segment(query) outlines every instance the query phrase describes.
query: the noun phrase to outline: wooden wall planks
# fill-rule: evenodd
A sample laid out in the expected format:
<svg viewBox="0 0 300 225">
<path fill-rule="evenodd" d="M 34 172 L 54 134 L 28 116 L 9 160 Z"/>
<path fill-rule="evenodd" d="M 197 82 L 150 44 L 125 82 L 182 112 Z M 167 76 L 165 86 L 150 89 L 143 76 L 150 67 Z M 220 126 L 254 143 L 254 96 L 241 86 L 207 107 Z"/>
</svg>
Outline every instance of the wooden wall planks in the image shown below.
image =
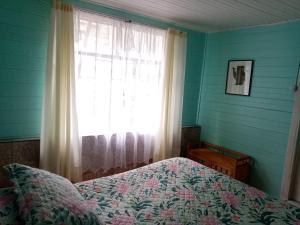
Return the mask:
<svg viewBox="0 0 300 225">
<path fill-rule="evenodd" d="M 91 2 L 97 2 L 101 4 L 110 6 L 114 8 L 119 8 L 133 12 L 154 17 L 195 29 L 201 31 L 208 32 L 226 30 L 236 28 L 266 24 L 271 24 L 299 19 L 300 2 L 296 0 L 281 1 L 277 0 L 267 0 L 269 1 L 255 0 L 242 1 L 232 0 L 221 1 L 213 0 L 166 0 L 162 1 L 154 0 L 88 0 Z"/>
<path fill-rule="evenodd" d="M 0 108 L 0 139 L 29 138 L 38 138 L 40 134 L 40 128 L 46 60 L 48 36 L 48 32 L 50 20 L 51 0 L 28 0 L 24 1 L 16 0 L 1 0 L 0 3 Z M 199 91 L 199 86 L 202 68 L 204 43 L 205 34 L 203 33 L 177 27 L 188 33 L 186 72 L 184 98 L 183 125 L 195 125 L 197 118 L 197 114 Z M 129 18 L 135 21 L 164 28 L 172 26 L 174 24 L 164 23 L 155 19 L 139 16 L 120 10 L 109 9 L 98 5 L 94 5 L 80 0 L 70 0 L 76 7 L 88 9 L 102 13 Z"/>
<path fill-rule="evenodd" d="M 186 76 L 185 74 L 184 92 L 183 111 L 182 122 L 183 126 L 195 125 L 197 121 L 198 103 L 199 94 L 200 88 L 200 83 L 202 70 L 202 66 L 204 54 L 205 38 L 205 34 L 197 32 L 189 32 L 188 35 L 187 47 L 188 51 L 187 50 L 186 67 Z"/>
<path fill-rule="evenodd" d="M 208 34 L 204 73 L 201 91 L 201 102 L 198 121 L 203 127 L 203 139 L 234 149 L 243 151 L 255 158 L 255 163 L 252 176 L 252 184 L 274 195 L 279 193 L 283 164 L 289 129 L 293 100 L 293 94 L 290 87 L 294 84 L 300 58 L 300 22 L 293 23 Z M 0 5 L 0 131 L 0 138 L 21 138 L 38 137 L 40 132 L 40 124 L 47 45 L 49 19 L 51 4 L 51 0 L 1 0 Z M 197 112 L 204 48 L 205 34 L 188 30 L 188 44 L 183 113 L 183 125 L 192 125 L 196 123 Z M 229 59 L 255 59 L 253 78 L 251 97 L 228 96 L 224 94 L 227 65 Z M 125 16 L 134 20 L 164 27 L 172 25 L 147 18 L 129 14 L 116 10 L 108 9 L 77 0 L 72 0 L 80 7 L 87 8 L 108 14 Z"/>
<path fill-rule="evenodd" d="M 12 0 L 2 0 L 0 4 L 0 99 L 0 136 L 2 139 L 11 138 L 24 138 L 39 137 L 43 90 L 44 77 L 46 62 L 46 58 L 48 31 L 50 15 L 51 1 L 47 0 L 28 0 L 24 1 Z"/>
<path fill-rule="evenodd" d="M 300 60 L 300 21 L 292 23 L 215 33 L 208 34 L 206 54 L 198 122 L 202 127 L 202 140 L 210 142 L 244 152 L 254 158 L 255 162 L 252 169 L 251 184 L 275 196 L 279 196 L 284 161 L 291 119 L 291 115 L 294 99 L 294 95 L 291 89 L 294 85 Z M 231 59 L 255 59 L 251 93 L 251 97 L 225 95 L 225 88 L 227 68 L 227 62 Z"/>
</svg>

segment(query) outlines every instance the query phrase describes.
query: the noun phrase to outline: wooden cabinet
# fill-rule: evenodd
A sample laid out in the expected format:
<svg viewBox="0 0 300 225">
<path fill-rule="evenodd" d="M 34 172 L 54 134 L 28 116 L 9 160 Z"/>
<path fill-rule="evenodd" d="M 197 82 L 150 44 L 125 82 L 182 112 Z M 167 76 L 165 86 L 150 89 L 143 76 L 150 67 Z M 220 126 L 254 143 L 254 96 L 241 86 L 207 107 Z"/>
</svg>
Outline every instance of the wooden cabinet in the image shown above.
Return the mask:
<svg viewBox="0 0 300 225">
<path fill-rule="evenodd" d="M 181 137 L 181 154 L 179 154 L 183 157 L 186 157 L 188 149 L 192 147 L 193 148 L 199 147 L 200 140 L 201 128 L 200 126 L 186 126 L 182 128 Z"/>
<path fill-rule="evenodd" d="M 188 149 L 188 158 L 189 158 L 202 164 L 225 174 L 236 179 L 247 183 L 249 178 L 250 172 L 250 165 L 251 159 L 248 155 L 219 146 L 204 142 L 200 142 L 200 148 L 192 149 Z"/>
</svg>

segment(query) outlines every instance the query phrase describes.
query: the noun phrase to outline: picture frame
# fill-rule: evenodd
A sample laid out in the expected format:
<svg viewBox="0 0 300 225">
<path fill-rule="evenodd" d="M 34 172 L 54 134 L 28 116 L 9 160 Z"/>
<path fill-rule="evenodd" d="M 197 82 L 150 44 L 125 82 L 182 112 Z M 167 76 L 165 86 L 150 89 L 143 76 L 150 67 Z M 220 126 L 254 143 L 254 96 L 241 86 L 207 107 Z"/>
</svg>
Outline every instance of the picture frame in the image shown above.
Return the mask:
<svg viewBox="0 0 300 225">
<path fill-rule="evenodd" d="M 252 74 L 253 70 L 254 60 L 230 60 L 228 61 L 227 74 L 226 81 L 225 94 L 235 95 L 246 96 L 250 96 L 252 78 Z"/>
</svg>

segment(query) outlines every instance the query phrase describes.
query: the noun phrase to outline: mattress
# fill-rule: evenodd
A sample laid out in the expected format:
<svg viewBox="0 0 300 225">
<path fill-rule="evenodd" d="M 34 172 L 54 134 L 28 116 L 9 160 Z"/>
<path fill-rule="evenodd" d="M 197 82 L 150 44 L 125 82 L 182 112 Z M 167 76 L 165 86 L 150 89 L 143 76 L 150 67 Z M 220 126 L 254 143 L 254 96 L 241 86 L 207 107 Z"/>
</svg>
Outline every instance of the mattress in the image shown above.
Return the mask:
<svg viewBox="0 0 300 225">
<path fill-rule="evenodd" d="M 191 160 L 183 158 L 172 158 L 120 174 L 75 184 L 77 189 L 90 205 L 97 208 L 97 213 L 106 224 L 122 225 L 137 224 L 164 224 L 168 225 L 191 224 L 215 225 L 222 224 L 276 224 L 280 225 L 287 224 L 300 224 L 300 209 L 297 208 L 287 203 L 273 198 L 255 188 L 247 185 Z"/>
</svg>

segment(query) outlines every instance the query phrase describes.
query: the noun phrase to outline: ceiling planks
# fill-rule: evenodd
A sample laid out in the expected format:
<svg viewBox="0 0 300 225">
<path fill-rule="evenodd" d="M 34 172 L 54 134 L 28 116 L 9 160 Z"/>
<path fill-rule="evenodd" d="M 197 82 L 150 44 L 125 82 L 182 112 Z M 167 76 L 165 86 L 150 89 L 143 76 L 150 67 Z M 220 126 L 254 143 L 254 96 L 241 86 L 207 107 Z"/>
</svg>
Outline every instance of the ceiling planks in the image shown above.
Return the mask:
<svg viewBox="0 0 300 225">
<path fill-rule="evenodd" d="M 195 30 L 207 32 L 212 32 L 230 29 L 234 29 L 244 27 L 261 25 L 285 22 L 300 19 L 300 0 L 85 0 L 87 1 L 119 9 L 123 9 L 132 12 L 156 18 L 168 22 L 174 23 Z"/>
</svg>

